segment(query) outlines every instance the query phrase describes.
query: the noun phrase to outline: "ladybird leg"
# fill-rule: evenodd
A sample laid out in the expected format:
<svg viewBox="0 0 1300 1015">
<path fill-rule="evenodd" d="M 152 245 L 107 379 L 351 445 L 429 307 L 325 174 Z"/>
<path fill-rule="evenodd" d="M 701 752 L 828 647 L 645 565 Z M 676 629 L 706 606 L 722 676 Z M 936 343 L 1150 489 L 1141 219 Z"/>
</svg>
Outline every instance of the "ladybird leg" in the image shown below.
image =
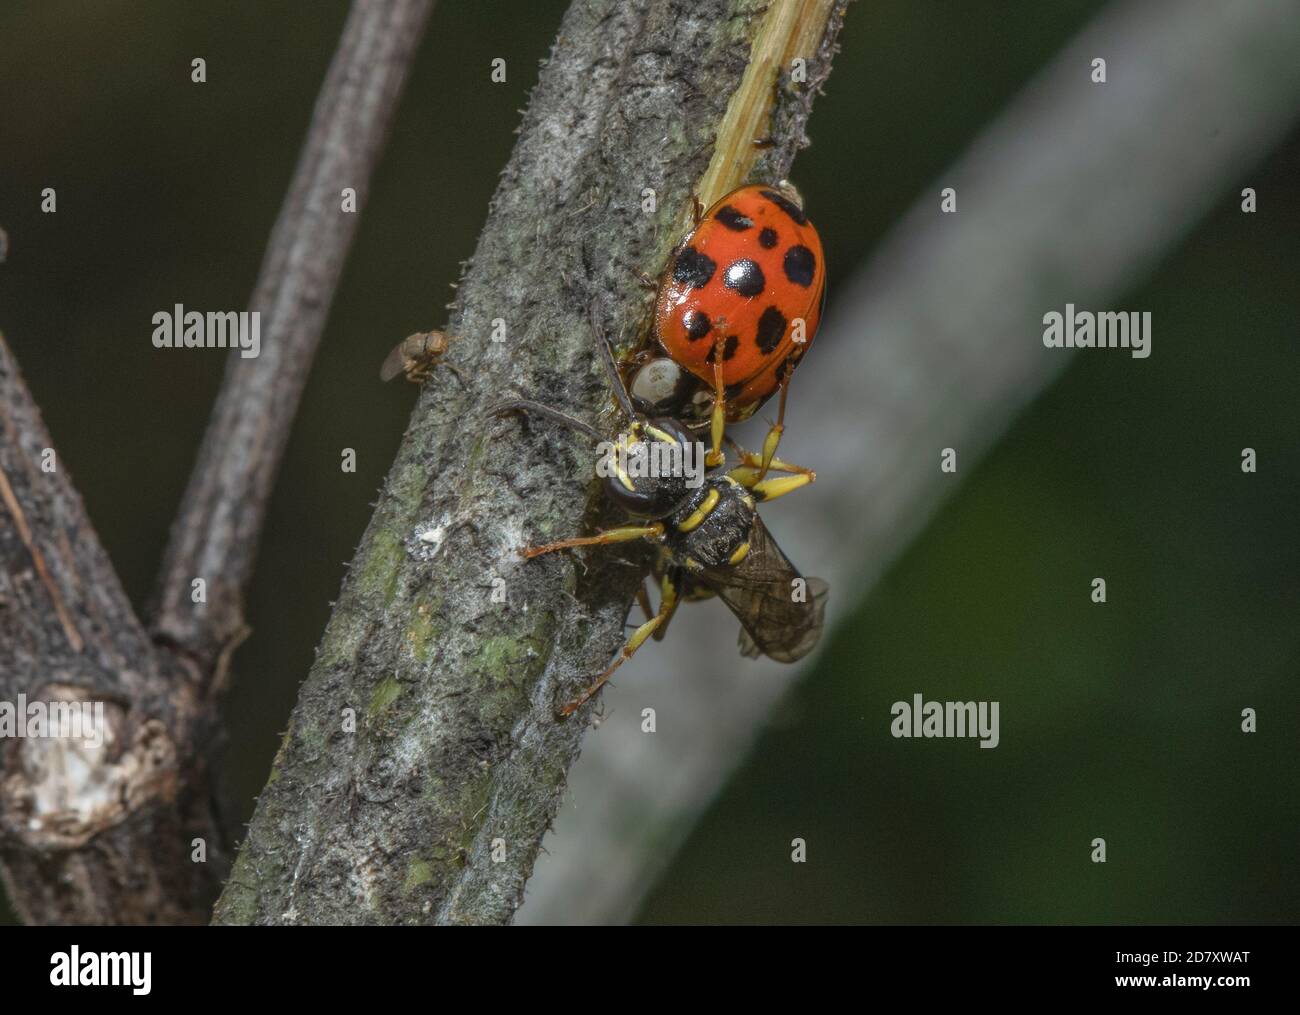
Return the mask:
<svg viewBox="0 0 1300 1015">
<path fill-rule="evenodd" d="M 603 531 L 593 536 L 572 538 L 537 546 L 527 546 L 520 549 L 521 555 L 527 559 L 564 549 L 582 546 L 605 545 L 642 539 L 655 539 L 663 535 L 664 526 L 661 522 L 644 526 L 622 526 Z"/>
<path fill-rule="evenodd" d="M 726 412 L 722 362 L 722 346 L 725 340 L 719 335 L 715 351 L 713 368 L 714 374 L 715 397 L 711 413 L 711 436 L 712 446 L 705 459 L 706 467 L 711 468 L 722 464 L 726 457 L 721 449 L 725 433 Z"/>
<path fill-rule="evenodd" d="M 703 204 L 698 195 L 693 193 L 692 196 L 692 211 L 693 227 L 698 227 L 704 216 L 705 209 Z"/>
<path fill-rule="evenodd" d="M 637 650 L 658 628 L 667 623 L 677 603 L 676 584 L 670 576 L 665 575 L 663 582 L 664 592 L 658 613 L 651 619 L 640 625 L 611 664 L 583 694 L 568 703 L 559 710 L 559 718 L 566 718 L 588 701 L 607 683 L 619 666 L 633 655 Z"/>
</svg>

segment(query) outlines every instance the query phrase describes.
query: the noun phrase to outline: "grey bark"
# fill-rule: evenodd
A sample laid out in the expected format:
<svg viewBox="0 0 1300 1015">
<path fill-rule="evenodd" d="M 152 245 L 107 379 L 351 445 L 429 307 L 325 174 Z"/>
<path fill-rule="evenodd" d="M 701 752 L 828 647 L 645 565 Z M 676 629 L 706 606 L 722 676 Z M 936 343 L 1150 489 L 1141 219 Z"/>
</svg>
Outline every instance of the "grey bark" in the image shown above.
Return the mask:
<svg viewBox="0 0 1300 1015">
<path fill-rule="evenodd" d="M 800 566 L 832 580 L 831 616 L 852 610 L 1015 416 L 1067 367 L 1072 353 L 1042 347 L 1042 314 L 1069 301 L 1087 309 L 1129 309 L 1121 300 L 1217 200 L 1241 201 L 1233 186 L 1249 186 L 1251 169 L 1295 124 L 1300 105 L 1300 8 L 1277 0 L 1242 5 L 1168 1 L 1115 5 L 1066 47 L 952 167 L 935 179 L 856 278 L 833 298 L 820 337 L 796 376 L 782 455 L 819 470 L 816 486 L 765 508 L 764 516 Z M 781 700 L 805 669 L 739 661 L 730 637 L 720 636 L 716 607 L 679 611 L 669 640 L 639 654 L 604 694 L 609 715 L 571 775 L 572 805 L 560 813 L 517 919 L 522 923 L 609 923 L 629 919 L 704 809 L 768 723 L 779 720 Z M 1154 357 L 1176 355 L 1175 339 L 1155 322 Z M 1108 59 L 1109 83 L 1092 85 L 1089 66 L 1096 55 Z M 657 733 L 647 736 L 638 728 L 642 707 L 657 709 Z M 940 450 L 958 449 L 958 474 L 939 472 Z M 957 189 L 958 213 L 940 214 L 941 189 Z"/>
<path fill-rule="evenodd" d="M 41 450 L 53 446 L 7 347 L 0 340 L 0 520 L 0 701 L 46 698 L 105 703 L 106 747 L 88 752 L 72 739 L 13 739 L 0 745 L 0 872 L 14 910 L 28 923 L 204 923 L 230 859 L 210 763 L 220 736 L 216 705 L 228 677 L 231 653 L 245 630 L 241 609 L 271 488 L 358 216 L 340 211 L 342 187 L 355 187 L 359 210 L 433 0 L 356 0 L 345 26 L 259 276 L 251 308 L 266 315 L 260 359 L 233 356 L 166 554 L 149 637 L 131 609 L 64 467 L 43 472 Z M 207 581 L 207 603 L 190 601 L 192 579 Z M 194 839 L 203 839 L 206 861 L 193 862 Z"/>
<path fill-rule="evenodd" d="M 539 397 L 594 423 L 610 405 L 584 310 L 594 298 L 612 333 L 629 345 L 648 308 L 636 275 L 661 269 L 693 187 L 708 163 L 715 128 L 745 68 L 763 0 L 584 0 L 571 6 L 541 77 L 451 314 L 451 359 L 465 385 L 443 370 L 426 386 L 344 586 L 217 912 L 217 923 L 501 923 L 511 918 L 544 833 L 555 812 L 590 712 L 560 723 L 554 709 L 588 683 L 618 648 L 638 571 L 613 553 L 521 561 L 518 546 L 590 530 L 600 509 L 591 483 L 592 452 L 584 440 L 544 422 L 487 422 L 483 409 L 512 393 Z M 780 88 L 774 141 L 755 176 L 783 176 L 799 144 L 815 85 L 825 78 L 844 3 L 839 3 L 812 68 L 809 85 Z M 659 195 L 654 215 L 640 210 L 646 186 Z M 493 580 L 505 580 L 506 603 L 492 602 Z M 348 709 L 356 711 L 356 732 L 343 731 Z M 490 338 L 497 320 L 505 322 L 505 342 Z"/>
</svg>

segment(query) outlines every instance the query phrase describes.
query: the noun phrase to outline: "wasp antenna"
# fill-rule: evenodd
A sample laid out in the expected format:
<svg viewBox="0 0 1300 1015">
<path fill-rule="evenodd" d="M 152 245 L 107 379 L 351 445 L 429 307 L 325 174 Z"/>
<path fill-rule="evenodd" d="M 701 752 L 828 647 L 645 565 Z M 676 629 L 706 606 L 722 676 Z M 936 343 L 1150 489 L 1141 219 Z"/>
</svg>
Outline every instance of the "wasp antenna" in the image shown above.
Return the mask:
<svg viewBox="0 0 1300 1015">
<path fill-rule="evenodd" d="M 589 305 L 589 316 L 605 368 L 617 399 L 630 422 L 635 422 L 637 418 L 630 396 L 618 370 L 610 342 L 598 319 L 596 299 Z"/>
<path fill-rule="evenodd" d="M 539 415 L 567 426 L 597 441 L 601 439 L 599 432 L 587 423 L 550 406 L 528 399 L 514 399 L 495 404 L 486 411 L 486 415 L 499 416 L 511 412 L 521 412 Z"/>
</svg>

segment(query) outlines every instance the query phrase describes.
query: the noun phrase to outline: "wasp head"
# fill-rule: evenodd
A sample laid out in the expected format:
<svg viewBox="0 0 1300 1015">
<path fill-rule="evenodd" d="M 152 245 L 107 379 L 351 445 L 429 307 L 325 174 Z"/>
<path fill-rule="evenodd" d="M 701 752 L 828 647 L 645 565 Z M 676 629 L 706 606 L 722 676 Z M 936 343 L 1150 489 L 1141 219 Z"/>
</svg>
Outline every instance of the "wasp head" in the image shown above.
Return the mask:
<svg viewBox="0 0 1300 1015">
<path fill-rule="evenodd" d="M 665 518 L 682 506 L 703 481 L 703 449 L 680 422 L 669 418 L 657 418 L 646 420 L 636 420 L 612 442 L 605 444 L 597 470 L 604 480 L 604 491 L 610 499 L 633 515 L 648 518 Z"/>
</svg>

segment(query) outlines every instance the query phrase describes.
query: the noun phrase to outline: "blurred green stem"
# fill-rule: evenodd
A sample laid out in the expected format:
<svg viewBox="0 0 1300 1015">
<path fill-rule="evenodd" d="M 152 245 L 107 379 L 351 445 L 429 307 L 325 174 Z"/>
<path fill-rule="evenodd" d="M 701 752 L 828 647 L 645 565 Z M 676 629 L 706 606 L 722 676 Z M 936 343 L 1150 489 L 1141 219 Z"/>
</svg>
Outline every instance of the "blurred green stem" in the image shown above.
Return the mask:
<svg viewBox="0 0 1300 1015">
<path fill-rule="evenodd" d="M 922 195 L 864 269 L 831 299 L 823 333 L 796 376 L 782 454 L 818 469 L 818 482 L 798 497 L 797 515 L 804 524 L 780 528 L 782 544 L 801 566 L 832 581 L 831 612 L 850 612 L 1021 410 L 1067 367 L 1071 353 L 1042 347 L 1042 315 L 1069 302 L 1098 310 L 1136 284 L 1231 186 L 1249 185 L 1249 172 L 1296 121 L 1300 106 L 1300 8 L 1291 0 L 1259 0 L 1250 4 L 1151 1 L 1115 4 L 1078 36 Z M 518 921 L 604 924 L 629 919 L 690 828 L 752 746 L 804 669 L 737 662 L 732 639 L 718 636 L 715 612 L 680 611 L 671 638 L 631 664 L 604 693 L 612 718 L 572 772 L 572 792 L 581 804 L 562 813 Z M 638 735 L 636 723 L 647 699 L 658 709 L 656 735 Z M 959 451 L 957 475 L 939 472 L 940 451 L 947 446 Z M 1101 55 L 1109 62 L 1108 84 L 1090 82 L 1091 61 Z M 944 187 L 957 190 L 957 213 L 940 212 Z M 780 504 L 764 514 L 780 526 Z M 883 678 L 864 668 L 864 682 Z"/>
</svg>

